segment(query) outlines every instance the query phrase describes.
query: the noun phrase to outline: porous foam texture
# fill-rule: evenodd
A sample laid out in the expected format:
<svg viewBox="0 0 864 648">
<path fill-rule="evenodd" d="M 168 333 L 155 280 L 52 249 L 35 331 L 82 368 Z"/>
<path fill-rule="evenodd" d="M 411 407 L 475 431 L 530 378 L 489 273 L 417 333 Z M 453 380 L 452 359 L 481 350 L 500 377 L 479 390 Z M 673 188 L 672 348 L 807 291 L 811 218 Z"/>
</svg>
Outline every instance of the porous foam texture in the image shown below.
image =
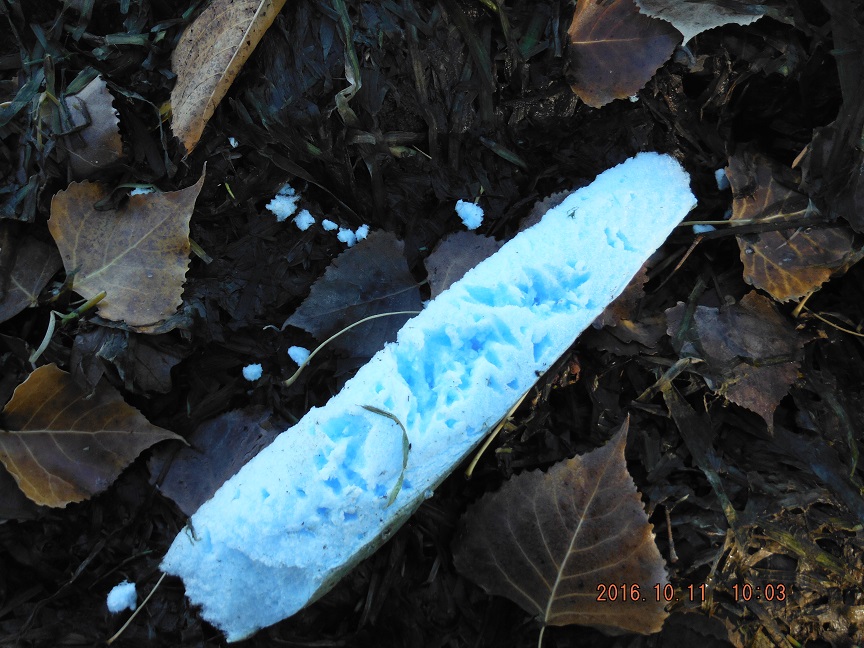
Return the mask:
<svg viewBox="0 0 864 648">
<path fill-rule="evenodd" d="M 289 616 L 326 592 L 343 574 L 383 543 L 439 484 L 616 296 L 695 204 L 686 172 L 669 156 L 645 152 L 601 174 L 592 184 L 575 192 L 427 305 L 424 311 L 403 326 L 396 341 L 379 352 L 322 408 L 314 408 L 231 478 L 191 517 L 191 526 L 178 534 L 161 566 L 165 572 L 182 577 L 190 600 L 201 607 L 201 614 L 234 642 Z M 402 433 L 397 422 L 364 406 L 389 412 L 405 425 L 411 446 L 401 491 L 390 507 L 387 499 L 402 472 Z"/>
</svg>

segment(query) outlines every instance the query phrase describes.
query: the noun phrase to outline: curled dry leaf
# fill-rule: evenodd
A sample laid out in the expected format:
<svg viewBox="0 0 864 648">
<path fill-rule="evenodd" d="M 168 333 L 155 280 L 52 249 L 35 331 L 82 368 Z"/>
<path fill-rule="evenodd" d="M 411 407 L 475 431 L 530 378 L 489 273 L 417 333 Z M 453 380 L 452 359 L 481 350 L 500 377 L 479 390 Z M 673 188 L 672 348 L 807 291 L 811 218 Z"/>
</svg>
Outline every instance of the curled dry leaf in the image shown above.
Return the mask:
<svg viewBox="0 0 864 648">
<path fill-rule="evenodd" d="M 97 76 L 81 92 L 67 98 L 72 123 L 80 130 L 64 138 L 68 153 L 70 165 L 74 179 L 84 179 L 119 160 L 123 155 L 117 111 L 113 108 L 113 98 L 102 76 Z"/>
<path fill-rule="evenodd" d="M 668 582 L 664 561 L 655 544 L 653 532 L 634 482 L 627 471 L 624 455 L 628 425 L 626 421 L 606 445 L 582 456 L 578 456 L 550 468 L 547 473 L 536 471 L 524 473 L 507 481 L 498 492 L 485 496 L 466 512 L 454 552 L 456 568 L 490 593 L 508 597 L 546 625 L 580 624 L 647 634 L 659 631 L 667 615 L 663 603 L 656 600 L 655 586 L 664 587 Z M 607 590 L 607 601 L 597 601 L 603 586 L 628 584 L 624 597 L 619 588 L 615 601 Z"/>
<path fill-rule="evenodd" d="M 171 95 L 173 132 L 182 142 L 187 152 L 191 152 L 199 140 L 205 126 L 243 66 L 284 5 L 286 0 L 214 0 L 184 31 L 172 56 L 172 68 L 178 78 Z"/>
<path fill-rule="evenodd" d="M 848 227 L 812 228 L 799 225 L 788 229 L 737 236 L 741 260 L 744 266 L 744 278 L 747 283 L 764 290 L 780 302 L 801 298 L 814 292 L 833 275 L 844 272 L 862 257 L 862 251 L 853 247 L 854 232 Z M 791 188 L 794 184 L 791 171 L 758 154 L 745 153 L 730 158 L 727 173 L 733 193 L 733 207 L 732 222 L 740 220 L 763 222 L 805 219 L 809 213 L 809 198 Z"/>
<path fill-rule="evenodd" d="M 752 291 L 743 297 L 739 303 L 719 309 L 705 306 L 696 306 L 691 322 L 683 323 L 686 305 L 682 303 L 666 311 L 669 334 L 681 355 L 701 357 L 705 362 L 693 366 L 691 370 L 701 374 L 710 388 L 727 399 L 760 415 L 773 430 L 773 412 L 798 376 L 804 339 L 766 297 Z"/>
<path fill-rule="evenodd" d="M 64 508 L 68 503 L 81 501 L 108 488 L 124 469 L 145 449 L 162 440 L 183 438 L 167 430 L 152 425 L 134 408 L 126 404 L 119 393 L 107 383 L 101 383 L 92 396 L 78 386 L 67 373 L 52 364 L 38 368 L 17 388 L 2 414 L 7 430 L 0 430 L 0 459 L 26 496 L 37 504 Z"/>
<path fill-rule="evenodd" d="M 30 237 L 24 237 L 16 241 L 16 245 L 0 245 L 0 289 L 0 322 L 6 321 L 28 307 L 37 306 L 39 294 L 51 278 L 60 268 L 62 264 L 59 254 L 54 246 Z"/>
<path fill-rule="evenodd" d="M 309 295 L 284 324 L 304 329 L 321 341 L 350 325 L 372 315 L 397 311 L 419 311 L 422 307 L 419 290 L 403 254 L 403 243 L 392 234 L 382 231 L 375 231 L 356 245 L 342 252 L 326 270 L 324 275 L 313 285 Z M 397 332 L 410 315 L 399 315 L 370 320 L 334 339 L 330 344 L 335 348 L 348 352 L 355 358 L 370 358 L 389 341 L 395 340 Z"/>
<path fill-rule="evenodd" d="M 568 56 L 571 68 L 571 89 L 589 106 L 599 108 L 615 99 L 622 99 L 634 95 L 643 87 L 670 56 L 681 39 L 681 35 L 667 22 L 641 15 L 632 0 L 613 0 L 601 3 L 594 0 L 579 0 L 569 29 L 570 45 Z"/>
<path fill-rule="evenodd" d="M 145 327 L 163 320 L 174 313 L 182 301 L 182 288 L 189 262 L 189 224 L 195 203 L 204 181 L 204 173 L 195 185 L 179 191 L 131 196 L 125 205 L 114 211 L 96 211 L 94 204 L 107 197 L 107 189 L 98 183 L 74 183 L 53 197 L 48 225 L 60 251 L 67 274 L 74 272 L 73 289 L 88 300 L 104 290 L 108 295 L 98 304 L 99 315 L 107 319 L 124 322 L 131 327 Z"/>
<path fill-rule="evenodd" d="M 680 0 L 634 0 L 642 14 L 667 21 L 683 34 L 685 44 L 698 34 L 704 31 L 727 24 L 748 25 L 762 17 L 766 10 L 765 5 L 743 2 L 730 3 L 726 0 L 715 1 L 711 0 L 701 0 L 697 2 L 688 2 Z"/>
</svg>

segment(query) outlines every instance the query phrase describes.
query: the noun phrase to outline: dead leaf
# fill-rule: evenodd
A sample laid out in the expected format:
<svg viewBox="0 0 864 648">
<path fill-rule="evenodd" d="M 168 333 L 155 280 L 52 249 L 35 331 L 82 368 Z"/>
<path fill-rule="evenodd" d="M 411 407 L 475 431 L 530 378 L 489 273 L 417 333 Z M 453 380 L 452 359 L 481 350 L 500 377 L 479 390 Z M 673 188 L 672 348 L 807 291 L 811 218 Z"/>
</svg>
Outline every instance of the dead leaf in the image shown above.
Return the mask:
<svg viewBox="0 0 864 648">
<path fill-rule="evenodd" d="M 680 334 L 686 304 L 680 304 L 666 311 L 668 326 L 667 331 L 682 356 L 700 357 L 706 363 L 694 365 L 692 369 L 704 377 L 710 389 L 733 402 L 760 415 L 773 430 L 773 412 L 798 376 L 804 341 L 786 317 L 779 313 L 772 302 L 753 290 L 738 303 L 720 309 L 697 305 L 691 322 L 684 324 L 685 330 Z"/>
<path fill-rule="evenodd" d="M 108 488 L 124 469 L 144 450 L 164 439 L 183 439 L 172 432 L 152 425 L 134 408 L 126 404 L 119 393 L 107 383 L 102 383 L 91 398 L 73 380 L 69 374 L 50 364 L 36 369 L 15 391 L 2 413 L 7 429 L 0 431 L 0 459 L 26 496 L 37 504 L 64 508 L 68 503 L 82 501 Z"/>
<path fill-rule="evenodd" d="M 648 266 L 646 262 L 634 276 L 619 296 L 605 308 L 592 324 L 596 328 L 601 328 L 605 326 L 615 327 L 623 321 L 627 320 L 631 321 L 635 319 L 637 309 L 645 294 L 644 287 L 648 280 Z"/>
<path fill-rule="evenodd" d="M 0 322 L 10 319 L 28 307 L 37 306 L 39 294 L 54 274 L 60 269 L 62 262 L 56 248 L 52 245 L 43 243 L 32 237 L 26 236 L 15 241 L 15 245 L 4 246 L 0 251 L 0 256 L 12 255 L 7 267 L 5 258 L 0 264 L 0 268 L 11 267 L 1 281 L 5 284 L 5 294 L 0 291 Z"/>
<path fill-rule="evenodd" d="M 178 77 L 171 95 L 173 133 L 182 141 L 187 153 L 191 152 L 198 142 L 205 126 L 247 60 L 284 5 L 286 0 L 214 0 L 184 31 L 172 56 L 172 69 Z"/>
<path fill-rule="evenodd" d="M 833 168 L 832 162 L 835 158 L 834 141 L 838 136 L 836 121 L 830 124 L 813 130 L 813 137 L 792 163 L 792 168 L 800 170 L 801 174 L 800 189 L 812 195 L 824 195 L 824 187 L 836 181 L 837 174 Z M 832 196 L 830 201 L 831 213 L 839 215 L 847 221 L 856 232 L 860 233 L 864 232 L 864 158 L 859 152 L 851 166 L 851 175 L 846 184 L 840 186 L 838 191 L 831 191 Z"/>
<path fill-rule="evenodd" d="M 191 516 L 218 488 L 261 450 L 272 442 L 287 426 L 281 421 L 274 421 L 272 413 L 255 407 L 244 410 L 231 411 L 200 424 L 188 438 L 189 446 L 178 449 L 166 447 L 155 451 L 148 464 L 152 482 L 158 486 L 161 493 L 174 501 L 185 514 Z"/>
<path fill-rule="evenodd" d="M 449 235 L 441 241 L 424 261 L 427 270 L 432 299 L 438 295 L 463 276 L 466 272 L 497 251 L 503 245 L 503 241 L 471 232 L 460 231 Z"/>
<path fill-rule="evenodd" d="M 533 206 L 531 211 L 519 224 L 519 233 L 540 222 L 547 211 L 559 205 L 570 195 L 580 187 L 575 187 L 571 190 L 565 190 L 554 193 L 541 200 L 538 200 Z"/>
<path fill-rule="evenodd" d="M 640 12 L 647 16 L 668 21 L 684 36 L 684 45 L 700 33 L 726 24 L 749 25 L 765 15 L 765 9 L 763 5 L 738 2 L 732 4 L 726 1 L 701 0 L 697 2 L 683 2 L 679 0 L 635 0 Z"/>
<path fill-rule="evenodd" d="M 167 393 L 172 389 L 171 370 L 190 352 L 174 341 L 171 335 L 145 335 L 99 326 L 90 330 L 79 332 L 74 341 L 70 362 L 72 375 L 83 383 L 95 388 L 109 364 L 114 366 L 127 391 L 146 394 L 150 392 Z"/>
<path fill-rule="evenodd" d="M 195 203 L 205 178 L 203 174 L 195 185 L 179 191 L 131 196 L 125 205 L 114 211 L 97 211 L 93 205 L 107 196 L 107 190 L 99 183 L 72 183 L 66 191 L 59 192 L 53 197 L 48 225 L 60 251 L 67 274 L 74 272 L 73 289 L 87 300 L 104 291 L 108 294 L 98 305 L 99 315 L 109 320 L 122 321 L 133 327 L 144 327 L 158 322 L 173 314 L 182 302 L 183 283 L 189 262 L 189 223 Z"/>
<path fill-rule="evenodd" d="M 113 105 L 113 98 L 102 76 L 97 76 L 81 92 L 66 98 L 72 122 L 78 129 L 75 133 L 64 138 L 73 177 L 78 180 L 84 179 L 118 161 L 123 156 L 122 143 L 120 135 L 118 114 Z"/>
<path fill-rule="evenodd" d="M 309 295 L 284 324 L 304 329 L 321 341 L 350 325 L 371 315 L 397 311 L 420 311 L 422 305 L 416 281 L 409 271 L 403 252 L 403 243 L 392 234 L 384 231 L 375 231 L 359 243 L 340 254 L 313 285 Z M 346 351 L 353 357 L 370 358 L 389 341 L 395 340 L 397 332 L 410 316 L 401 315 L 380 318 L 366 322 L 336 338 L 330 343 L 333 347 Z"/>
<path fill-rule="evenodd" d="M 596 0 L 578 0 L 569 32 L 570 42 L 568 57 L 571 68 L 571 89 L 589 106 L 599 108 L 615 99 L 622 99 L 636 94 L 668 59 L 681 39 L 680 35 L 669 23 L 641 15 L 632 0 L 613 0 L 601 3 Z"/>
<path fill-rule="evenodd" d="M 847 227 L 815 228 L 798 226 L 794 228 L 737 236 L 741 260 L 744 266 L 744 278 L 747 283 L 764 290 L 780 302 L 801 298 L 814 292 L 833 275 L 844 272 L 862 257 L 862 251 L 853 248 L 854 232 Z M 727 173 L 733 193 L 733 213 L 730 221 L 749 220 L 767 222 L 806 218 L 809 213 L 809 198 L 791 188 L 795 184 L 791 176 L 791 171 L 758 154 L 745 153 L 730 157 Z"/>
<path fill-rule="evenodd" d="M 467 511 L 454 554 L 456 568 L 492 594 L 507 596 L 546 625 L 580 624 L 648 634 L 659 631 L 667 615 L 662 601 L 658 602 L 654 587 L 663 588 L 668 582 L 665 563 L 654 542 L 654 534 L 634 482 L 627 471 L 624 455 L 628 426 L 626 421 L 605 446 L 552 467 L 547 472 L 531 471 L 509 479 L 497 493 L 486 495 Z M 638 586 L 638 595 L 631 602 L 632 586 Z M 597 600 L 604 592 L 607 600 Z"/>
</svg>

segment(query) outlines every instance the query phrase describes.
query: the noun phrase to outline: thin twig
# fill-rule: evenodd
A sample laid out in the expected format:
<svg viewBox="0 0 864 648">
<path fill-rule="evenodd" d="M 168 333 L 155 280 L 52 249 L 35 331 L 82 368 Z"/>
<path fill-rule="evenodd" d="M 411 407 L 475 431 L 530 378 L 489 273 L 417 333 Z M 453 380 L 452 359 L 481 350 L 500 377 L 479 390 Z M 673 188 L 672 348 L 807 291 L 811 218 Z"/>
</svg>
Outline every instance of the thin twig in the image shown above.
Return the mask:
<svg viewBox="0 0 864 648">
<path fill-rule="evenodd" d="M 141 604 L 136 609 L 124 624 L 111 638 L 106 641 L 107 645 L 111 645 L 126 629 L 132 621 L 145 606 L 160 585 L 167 574 L 163 573 L 153 588 Z"/>
<path fill-rule="evenodd" d="M 819 314 L 804 306 L 803 309 L 816 318 L 826 324 L 833 327 L 838 330 L 845 333 L 855 336 L 864 338 L 864 334 L 843 327 L 819 315 Z"/>
</svg>

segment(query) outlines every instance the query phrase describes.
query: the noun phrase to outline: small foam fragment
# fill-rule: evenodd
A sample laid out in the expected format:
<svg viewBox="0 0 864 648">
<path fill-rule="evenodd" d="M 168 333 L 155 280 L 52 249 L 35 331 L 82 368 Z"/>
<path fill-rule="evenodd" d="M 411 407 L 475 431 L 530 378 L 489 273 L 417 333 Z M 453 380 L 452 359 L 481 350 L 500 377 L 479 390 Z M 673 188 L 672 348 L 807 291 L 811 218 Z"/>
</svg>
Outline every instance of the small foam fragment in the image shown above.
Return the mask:
<svg viewBox="0 0 864 648">
<path fill-rule="evenodd" d="M 300 197 L 291 185 L 287 184 L 282 187 L 274 198 L 267 204 L 266 208 L 276 216 L 278 222 L 283 222 L 292 216 L 296 211 L 298 202 Z"/>
<path fill-rule="evenodd" d="M 472 230 L 477 229 L 482 223 L 484 213 L 481 207 L 471 202 L 467 202 L 459 199 L 456 204 L 455 209 L 458 215 L 467 229 Z"/>
<path fill-rule="evenodd" d="M 129 196 L 145 195 L 154 193 L 155 189 L 151 187 L 136 187 L 130 191 Z"/>
<path fill-rule="evenodd" d="M 706 224 L 698 224 L 693 226 L 693 230 L 694 234 L 701 234 L 710 232 L 716 229 L 714 226 Z"/>
<path fill-rule="evenodd" d="M 339 228 L 337 235 L 337 239 L 342 242 L 346 244 L 348 247 L 352 247 L 356 242 L 356 235 L 352 230 L 344 228 Z"/>
<path fill-rule="evenodd" d="M 355 232 L 355 236 L 357 241 L 363 240 L 368 236 L 369 232 L 369 226 L 366 224 L 362 224 Z"/>
<path fill-rule="evenodd" d="M 303 347 L 297 346 L 291 346 L 287 351 L 289 356 L 296 364 L 300 365 L 304 363 L 308 358 L 310 354 L 309 350 Z"/>
<path fill-rule="evenodd" d="M 106 602 L 109 611 L 115 614 L 125 610 L 135 610 L 137 606 L 137 595 L 136 586 L 134 582 L 123 581 L 114 587 L 107 596 Z"/>
<path fill-rule="evenodd" d="M 324 219 L 322 222 L 322 228 L 326 231 L 332 231 L 337 230 L 339 226 L 334 222 L 328 219 Z"/>
<path fill-rule="evenodd" d="M 714 172 L 715 179 L 718 189 L 722 191 L 727 189 L 730 187 L 730 183 L 724 169 L 720 168 Z"/>
<path fill-rule="evenodd" d="M 293 220 L 296 226 L 302 231 L 306 231 L 310 226 L 316 222 L 316 220 L 307 209 L 303 209 Z"/>
<path fill-rule="evenodd" d="M 242 371 L 244 378 L 248 381 L 256 381 L 262 377 L 263 373 L 263 369 L 261 364 L 251 364 L 244 367 Z"/>
</svg>

